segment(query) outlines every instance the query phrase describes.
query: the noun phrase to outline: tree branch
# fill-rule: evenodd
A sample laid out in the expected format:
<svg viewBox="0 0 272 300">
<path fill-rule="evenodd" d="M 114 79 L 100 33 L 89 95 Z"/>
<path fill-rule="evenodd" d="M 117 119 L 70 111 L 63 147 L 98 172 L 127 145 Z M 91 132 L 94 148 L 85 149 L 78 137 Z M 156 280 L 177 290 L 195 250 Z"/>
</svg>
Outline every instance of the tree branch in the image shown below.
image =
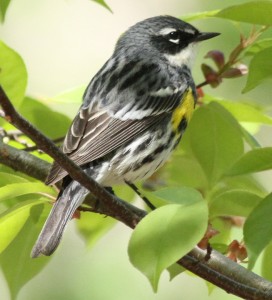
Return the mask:
<svg viewBox="0 0 272 300">
<path fill-rule="evenodd" d="M 137 215 L 134 211 L 126 209 L 125 202 L 121 201 L 101 186 L 89 176 L 63 153 L 60 150 L 52 141 L 45 136 L 21 116 L 20 116 L 11 103 L 1 86 L 0 87 L 0 104 L 3 109 L 2 117 L 7 121 L 20 130 L 35 142 L 38 148 L 42 150 L 53 158 L 62 168 L 66 170 L 73 179 L 77 181 L 91 192 L 99 201 L 100 205 L 107 209 L 107 214 L 112 217 L 123 222 L 133 229 L 140 220 L 142 216 L 140 212 Z"/>
<path fill-rule="evenodd" d="M 35 142 L 38 147 L 57 161 L 69 174 L 75 180 L 76 180 L 90 191 L 99 201 L 99 207 L 96 211 L 110 216 L 124 223 L 133 229 L 141 219 L 146 215 L 145 211 L 141 210 L 126 202 L 110 194 L 77 166 L 48 139 L 18 114 L 7 97 L 0 85 L 0 104 L 3 109 L 2 115 L 5 119 L 23 132 Z M 272 299 L 272 283 L 253 273 L 219 253 L 213 250 L 210 259 L 206 260 L 206 252 L 196 246 L 192 251 L 179 260 L 178 263 L 200 277 L 207 280 L 228 292 L 246 299 L 250 299 L 254 300 L 261 299 Z M 42 160 L 18 149 L 5 145 L 1 141 L 0 146 L 0 162 L 13 168 L 43 181 L 48 170 L 48 163 L 41 162 Z"/>
<path fill-rule="evenodd" d="M 19 171 L 29 176 L 37 179 L 44 182 L 49 171 L 51 164 L 41 159 L 22 150 L 19 150 L 4 143 L 1 137 L 0 139 L 0 163 L 5 165 L 15 170 L 15 171 Z"/>
<path fill-rule="evenodd" d="M 187 269 L 208 281 L 230 293 L 245 299 L 254 300 L 272 300 L 272 283 L 243 267 L 237 263 L 229 259 L 220 253 L 212 249 L 211 257 L 207 262 L 206 258 L 207 252 L 199 248 L 194 248 L 191 252 L 179 260 L 178 263 Z"/>
</svg>

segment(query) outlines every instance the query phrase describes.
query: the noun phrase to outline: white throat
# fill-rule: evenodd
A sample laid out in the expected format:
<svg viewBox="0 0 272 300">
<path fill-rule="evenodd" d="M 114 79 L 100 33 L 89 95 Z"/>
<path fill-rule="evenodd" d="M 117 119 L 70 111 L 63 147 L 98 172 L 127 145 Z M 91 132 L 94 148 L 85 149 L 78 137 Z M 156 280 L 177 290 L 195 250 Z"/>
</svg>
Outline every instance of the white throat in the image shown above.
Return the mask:
<svg viewBox="0 0 272 300">
<path fill-rule="evenodd" d="M 171 54 L 165 54 L 165 56 L 168 60 L 171 65 L 176 66 L 180 66 L 185 65 L 189 68 L 191 69 L 193 65 L 195 59 L 196 51 L 196 44 L 194 43 L 190 44 L 186 47 L 187 48 L 181 50 L 180 52 L 173 55 Z"/>
</svg>

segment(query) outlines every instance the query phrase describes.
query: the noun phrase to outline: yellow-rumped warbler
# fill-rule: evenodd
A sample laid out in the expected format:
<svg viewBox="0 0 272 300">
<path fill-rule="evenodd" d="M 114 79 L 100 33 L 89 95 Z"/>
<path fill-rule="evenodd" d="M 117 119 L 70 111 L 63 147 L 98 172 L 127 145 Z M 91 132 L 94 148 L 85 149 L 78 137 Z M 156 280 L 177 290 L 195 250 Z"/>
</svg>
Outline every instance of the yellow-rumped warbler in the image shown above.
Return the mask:
<svg viewBox="0 0 272 300">
<path fill-rule="evenodd" d="M 219 33 L 206 33 L 200 32 L 191 25 L 171 16 L 158 16 L 141 21 L 126 31 L 119 39 L 113 54 L 91 81 L 84 94 L 84 101 L 66 136 L 62 149 L 75 163 L 81 166 L 94 179 L 106 187 L 126 182 L 130 183 L 147 178 L 163 165 L 179 142 L 190 118 L 196 102 L 196 88 L 190 70 L 194 55 L 197 42 L 215 37 Z M 52 254 L 58 245 L 68 220 L 71 219 L 76 209 L 81 205 L 89 191 L 71 178 L 58 164 L 54 163 L 47 180 L 47 184 L 53 184 L 63 179 L 62 189 L 55 203 L 36 243 L 32 251 L 32 257 Z"/>
</svg>

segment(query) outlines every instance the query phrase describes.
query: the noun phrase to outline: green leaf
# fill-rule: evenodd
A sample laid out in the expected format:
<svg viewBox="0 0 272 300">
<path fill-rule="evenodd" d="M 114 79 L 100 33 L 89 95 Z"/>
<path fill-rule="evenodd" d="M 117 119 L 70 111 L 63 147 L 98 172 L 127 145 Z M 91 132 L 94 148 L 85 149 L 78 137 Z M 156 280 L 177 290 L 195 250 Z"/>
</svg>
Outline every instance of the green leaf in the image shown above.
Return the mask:
<svg viewBox="0 0 272 300">
<path fill-rule="evenodd" d="M 218 286 L 213 285 L 213 284 L 207 281 L 205 281 L 205 285 L 207 286 L 208 292 L 209 297 L 217 287 Z"/>
<path fill-rule="evenodd" d="M 10 290 L 11 295 L 11 299 L 15 299 L 20 289 L 31 279 L 40 272 L 43 267 L 51 260 L 47 257 L 41 257 L 38 259 L 31 259 L 30 256 L 31 250 L 45 220 L 48 213 L 49 205 L 35 205 L 30 210 L 29 218 L 27 220 L 19 233 L 0 256 L 0 264 Z"/>
<path fill-rule="evenodd" d="M 91 0 L 101 5 L 107 9 L 111 12 L 113 11 L 111 9 L 104 0 Z"/>
<path fill-rule="evenodd" d="M 210 218 L 217 216 L 243 216 L 245 217 L 249 215 L 253 209 L 255 207 L 259 204 L 262 199 L 263 198 L 253 193 L 246 190 L 241 190 L 235 189 L 237 190 L 229 190 L 219 194 L 211 200 L 210 205 Z"/>
<path fill-rule="evenodd" d="M 221 183 L 225 186 L 225 191 L 229 190 L 230 189 L 239 189 L 246 190 L 262 197 L 264 197 L 267 195 L 267 191 L 256 178 L 251 175 L 240 175 L 236 176 L 230 176 L 224 177 L 224 181 L 223 179 Z"/>
<path fill-rule="evenodd" d="M 170 277 L 170 281 L 171 281 L 177 276 L 187 270 L 180 265 L 176 263 L 175 263 L 166 269 L 168 270 Z"/>
<path fill-rule="evenodd" d="M 119 198 L 124 199 L 129 202 L 133 201 L 135 198 L 135 192 L 127 185 L 114 185 L 113 188 L 114 193 L 119 197 Z"/>
<path fill-rule="evenodd" d="M 198 201 L 203 198 L 202 197 L 202 196 L 196 189 L 188 187 L 182 187 L 181 186 L 177 187 L 161 188 L 158 190 L 150 192 L 146 191 L 142 191 L 142 194 L 146 196 L 156 208 L 168 204 L 180 204 L 184 205 L 193 203 L 194 201 Z"/>
<path fill-rule="evenodd" d="M 271 242 L 272 238 L 272 224 L 271 220 L 272 202 L 272 194 L 269 194 L 252 212 L 247 219 L 244 225 L 244 240 L 248 251 L 249 257 L 249 268 L 252 269 L 258 257 L 267 245 Z"/>
<path fill-rule="evenodd" d="M 38 182 L 28 182 L 26 183 L 17 183 L 9 184 L 0 188 L 0 202 L 9 199 L 28 194 L 41 194 L 45 195 L 46 194 L 50 195 L 55 196 L 55 192 L 52 188 L 47 186 L 42 183 Z"/>
<path fill-rule="evenodd" d="M 213 249 L 221 253 L 222 254 L 226 254 L 228 251 L 228 246 L 227 244 L 219 243 L 211 243 L 212 249 Z"/>
<path fill-rule="evenodd" d="M 0 83 L 5 91 L 7 95 L 12 102 L 15 107 L 18 107 L 22 100 L 25 94 L 26 87 L 27 81 L 27 73 L 25 65 L 21 57 L 13 50 L 6 45 L 0 40 Z"/>
<path fill-rule="evenodd" d="M 272 61 L 271 59 L 272 47 L 269 47 L 257 53 L 254 56 L 250 63 L 249 67 L 249 71 L 246 85 L 244 89 L 243 88 L 243 93 L 245 93 L 255 88 L 266 80 L 267 80 L 272 78 Z"/>
<path fill-rule="evenodd" d="M 51 107 L 54 111 L 59 111 L 57 112 L 63 113 L 63 112 L 70 117 L 73 118 L 78 110 L 82 102 L 84 92 L 86 88 L 86 86 L 81 86 L 74 88 L 64 92 L 51 98 L 46 99 L 46 101 L 47 105 Z M 63 107 L 64 103 L 66 108 L 65 112 L 63 111 Z"/>
<path fill-rule="evenodd" d="M 258 0 L 260 1 L 254 1 L 236 5 L 228 7 L 218 12 L 215 16 L 216 17 L 230 19 L 236 21 L 262 25 L 272 25 L 272 17 L 271 19 L 272 11 L 272 1 L 264 1 Z"/>
<path fill-rule="evenodd" d="M 201 19 L 209 17 L 212 17 L 216 15 L 220 10 L 212 10 L 214 11 L 209 11 L 199 12 L 188 14 L 181 17 L 181 20 L 188 22 L 190 22 Z"/>
<path fill-rule="evenodd" d="M 270 281 L 272 281 L 272 243 L 270 243 L 266 248 L 263 254 L 261 268 L 261 273 L 264 278 Z"/>
<path fill-rule="evenodd" d="M 65 135 L 72 121 L 66 116 L 60 113 L 52 111 L 49 107 L 39 101 L 29 97 L 25 97 L 19 109 L 20 113 L 30 122 L 36 126 L 41 132 L 53 139 L 55 138 L 59 138 Z M 50 120 L 50 122 L 47 121 Z"/>
<path fill-rule="evenodd" d="M 272 118 L 264 112 L 259 108 L 255 107 L 252 105 L 246 103 L 236 102 L 232 101 L 205 95 L 204 101 L 208 103 L 212 101 L 215 101 L 221 105 L 226 109 L 240 122 L 258 123 L 268 125 L 272 125 Z"/>
<path fill-rule="evenodd" d="M 246 49 L 244 55 L 247 56 L 253 56 L 257 53 L 267 48 L 272 47 L 272 38 L 267 38 L 255 42 L 253 45 Z"/>
<path fill-rule="evenodd" d="M 184 147 L 184 141 L 182 141 L 178 147 L 178 149 L 173 153 L 168 162 L 163 168 L 162 172 L 164 177 L 167 179 L 167 184 L 170 185 L 170 184 L 174 185 L 191 187 L 199 189 L 205 189 L 207 185 L 207 180 L 205 175 L 200 165 L 197 160 L 186 153 L 185 153 L 180 150 Z"/>
<path fill-rule="evenodd" d="M 190 205 L 194 203 L 194 202 L 198 202 L 202 201 L 202 195 L 196 190 L 192 188 L 186 187 L 173 187 L 169 188 L 164 188 L 153 192 L 154 195 L 169 203 L 176 204 L 186 205 Z"/>
<path fill-rule="evenodd" d="M 232 115 L 221 106 L 214 102 L 211 103 L 200 108 L 195 112 L 185 135 L 189 140 L 190 147 L 193 154 L 200 164 L 210 184 L 213 185 L 228 168 L 232 164 L 234 160 L 239 158 L 243 153 L 243 145 L 242 132 L 239 125 Z"/>
<path fill-rule="evenodd" d="M 25 201 L 16 205 L 10 209 L 0 215 L 0 241 L 1 239 L 0 248 L 0 254 L 9 245 L 16 236 L 20 230 L 21 230 L 28 218 L 29 217 L 31 208 L 35 205 L 40 205 L 41 203 L 40 201 L 36 200 L 28 200 L 30 201 Z"/>
<path fill-rule="evenodd" d="M 1 0 L 0 3 L 0 19 L 3 23 L 4 22 L 7 9 L 9 5 L 11 0 Z"/>
<path fill-rule="evenodd" d="M 242 127 L 242 130 L 244 138 L 247 143 L 251 148 L 252 149 L 261 148 L 261 145 L 260 144 L 254 136 L 254 135 L 249 132 L 249 131 Z"/>
<path fill-rule="evenodd" d="M 231 176 L 251 173 L 263 171 L 268 170 L 272 168 L 272 147 L 266 147 L 264 148 L 254 149 L 246 153 L 237 161 L 232 166 L 226 173 L 227 175 L 231 175 Z"/>
<path fill-rule="evenodd" d="M 255 134 L 259 127 L 259 124 L 272 125 L 272 118 L 259 108 L 249 104 L 227 100 L 209 95 L 205 95 L 203 99 L 204 103 L 209 103 L 214 101 L 217 102 L 230 112 L 241 125 L 241 129 L 243 136 L 245 140 L 251 148 L 260 148 L 260 145 L 256 139 L 253 134 Z"/>
<path fill-rule="evenodd" d="M 146 275 L 155 291 L 157 290 L 158 283 L 160 275 L 164 269 L 168 268 L 180 258 L 190 251 L 201 239 L 204 235 L 207 228 L 208 216 L 207 204 L 203 199 L 199 200 L 198 194 L 196 199 L 192 199 L 192 203 L 184 205 L 174 204 L 166 205 L 155 210 L 149 214 L 138 224 L 131 237 L 129 244 L 128 251 L 130 259 L 133 265 Z"/>
<path fill-rule="evenodd" d="M 79 86 L 59 94 L 54 97 L 47 99 L 47 101 L 57 102 L 62 104 L 65 103 L 81 104 L 82 102 L 84 92 L 86 88 L 85 84 L 84 86 Z"/>
<path fill-rule="evenodd" d="M 220 217 L 215 217 L 217 218 L 213 218 L 211 222 L 213 228 L 219 232 L 219 234 L 215 235 L 210 241 L 213 246 L 215 244 L 216 249 L 222 253 L 225 253 L 226 249 L 226 247 L 224 245 L 228 244 L 231 238 L 231 232 L 233 225 L 229 219 Z"/>
<path fill-rule="evenodd" d="M 15 175 L 11 173 L 1 172 L 0 170 L 0 186 L 7 185 L 7 184 L 29 182 L 28 180 L 20 176 L 16 175 Z"/>
</svg>

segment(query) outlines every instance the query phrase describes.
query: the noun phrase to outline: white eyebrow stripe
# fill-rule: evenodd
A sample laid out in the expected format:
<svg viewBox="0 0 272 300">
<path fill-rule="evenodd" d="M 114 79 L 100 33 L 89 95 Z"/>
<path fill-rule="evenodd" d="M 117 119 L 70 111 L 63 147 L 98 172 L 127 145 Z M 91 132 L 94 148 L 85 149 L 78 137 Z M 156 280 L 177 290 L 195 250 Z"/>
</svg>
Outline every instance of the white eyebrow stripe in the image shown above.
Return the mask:
<svg viewBox="0 0 272 300">
<path fill-rule="evenodd" d="M 160 30 L 159 34 L 164 35 L 166 35 L 170 33 L 170 32 L 174 32 L 178 31 L 174 28 L 167 27 L 169 28 L 164 28 L 161 30 Z"/>
<path fill-rule="evenodd" d="M 195 34 L 195 31 L 194 30 L 189 28 L 185 28 L 184 31 L 185 32 L 191 34 Z"/>
</svg>

